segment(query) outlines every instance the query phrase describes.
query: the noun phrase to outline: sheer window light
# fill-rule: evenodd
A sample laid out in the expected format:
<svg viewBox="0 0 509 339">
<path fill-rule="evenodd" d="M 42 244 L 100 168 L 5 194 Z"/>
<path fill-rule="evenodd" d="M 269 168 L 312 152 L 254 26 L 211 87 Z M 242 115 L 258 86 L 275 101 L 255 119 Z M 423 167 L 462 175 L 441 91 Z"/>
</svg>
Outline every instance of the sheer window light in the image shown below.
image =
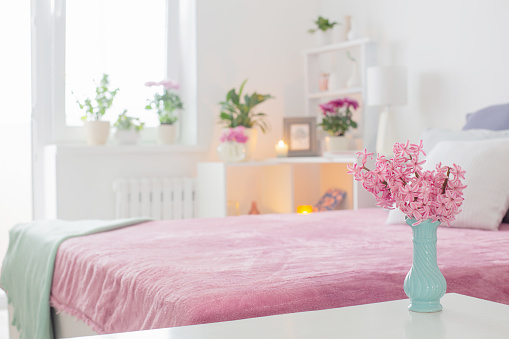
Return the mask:
<svg viewBox="0 0 509 339">
<path fill-rule="evenodd" d="M 114 0 L 67 0 L 66 5 L 65 72 L 65 106 L 66 126 L 82 126 L 81 118 L 83 114 L 76 102 L 77 98 L 82 99 L 95 96 L 95 88 L 104 73 L 109 75 L 111 89 L 119 87 L 120 90 L 114 101 L 113 105 L 103 118 L 113 123 L 123 110 L 127 108 L 129 116 L 138 117 L 149 127 L 158 125 L 157 115 L 153 112 L 144 110 L 147 100 L 153 97 L 153 90 L 144 86 L 146 81 L 159 81 L 165 78 L 167 62 L 166 55 L 167 46 L 166 19 L 167 15 L 166 0 L 144 0 L 136 1 Z"/>
</svg>

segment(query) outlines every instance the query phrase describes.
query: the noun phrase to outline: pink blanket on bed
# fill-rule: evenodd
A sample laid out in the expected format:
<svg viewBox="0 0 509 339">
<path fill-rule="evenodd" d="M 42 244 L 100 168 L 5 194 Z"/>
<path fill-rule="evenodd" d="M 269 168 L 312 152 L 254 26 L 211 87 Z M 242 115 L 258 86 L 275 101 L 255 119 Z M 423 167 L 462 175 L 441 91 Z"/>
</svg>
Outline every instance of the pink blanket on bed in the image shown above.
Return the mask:
<svg viewBox="0 0 509 339">
<path fill-rule="evenodd" d="M 70 239 L 60 246 L 56 259 L 52 290 L 51 303 L 57 309 L 77 316 L 99 333 L 108 333 L 206 323 L 293 312 L 331 308 L 406 298 L 403 289 L 403 281 L 412 263 L 412 231 L 407 225 L 384 225 L 387 212 L 377 209 L 369 210 L 326 212 L 304 215 L 270 215 L 233 217 L 222 219 L 198 219 L 182 221 L 155 221 L 108 232 Z M 439 265 L 448 283 L 448 291 L 509 304 L 509 227 L 502 226 L 500 232 L 445 228 L 438 228 L 438 255 Z"/>
</svg>

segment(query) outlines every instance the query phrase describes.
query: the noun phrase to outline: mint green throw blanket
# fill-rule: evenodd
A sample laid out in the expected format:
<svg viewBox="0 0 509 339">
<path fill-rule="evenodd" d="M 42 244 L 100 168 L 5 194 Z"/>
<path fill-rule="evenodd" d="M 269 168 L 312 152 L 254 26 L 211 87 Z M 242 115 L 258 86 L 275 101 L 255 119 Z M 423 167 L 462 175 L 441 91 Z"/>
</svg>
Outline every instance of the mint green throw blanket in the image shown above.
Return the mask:
<svg viewBox="0 0 509 339">
<path fill-rule="evenodd" d="M 8 250 L 2 266 L 2 273 L 0 279 L 0 286 L 7 292 L 9 303 L 12 303 L 14 309 L 13 324 L 19 331 L 22 339 L 53 339 L 53 331 L 51 321 L 49 300 L 50 296 L 55 258 L 59 245 L 67 239 L 74 237 L 112 230 L 146 221 L 150 219 L 132 218 L 134 219 L 67 221 L 58 220 L 48 221 L 38 221 L 14 226 L 9 232 L 10 240 Z"/>
</svg>

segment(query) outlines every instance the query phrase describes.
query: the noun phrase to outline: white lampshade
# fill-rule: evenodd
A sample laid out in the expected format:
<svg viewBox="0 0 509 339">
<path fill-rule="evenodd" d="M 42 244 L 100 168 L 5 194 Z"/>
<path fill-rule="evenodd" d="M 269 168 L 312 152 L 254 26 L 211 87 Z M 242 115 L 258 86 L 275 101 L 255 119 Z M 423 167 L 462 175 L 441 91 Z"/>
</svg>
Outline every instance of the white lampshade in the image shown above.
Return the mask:
<svg viewBox="0 0 509 339">
<path fill-rule="evenodd" d="M 376 106 L 399 105 L 407 103 L 407 72 L 405 67 L 393 66 L 388 67 L 371 67 L 367 69 L 367 105 L 372 106 Z"/>
</svg>

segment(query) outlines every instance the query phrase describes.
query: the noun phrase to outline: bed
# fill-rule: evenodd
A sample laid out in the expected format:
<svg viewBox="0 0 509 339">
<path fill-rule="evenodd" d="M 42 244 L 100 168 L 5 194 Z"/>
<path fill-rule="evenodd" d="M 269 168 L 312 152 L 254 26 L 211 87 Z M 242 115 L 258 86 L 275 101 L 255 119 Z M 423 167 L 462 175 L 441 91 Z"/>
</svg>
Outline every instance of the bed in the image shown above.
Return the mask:
<svg viewBox="0 0 509 339">
<path fill-rule="evenodd" d="M 110 333 L 207 323 L 286 313 L 341 307 L 406 298 L 402 284 L 412 262 L 412 232 L 397 211 L 388 212 L 381 209 L 362 209 L 354 211 L 331 211 L 304 215 L 290 214 L 232 217 L 220 219 L 194 219 L 182 221 L 152 221 L 105 232 L 68 239 L 59 246 L 56 255 L 49 297 L 53 314 L 53 325 L 57 337 L 69 337 L 97 333 Z M 509 104 L 485 109 L 468 116 L 464 131 L 429 130 L 422 135 L 429 162 L 458 163 L 467 171 L 467 188 L 462 212 L 450 227 L 441 226 L 438 231 L 438 264 L 447 282 L 447 292 L 458 293 L 509 305 L 509 224 L 500 223 L 509 208 L 509 177 L 506 172 L 509 160 Z"/>
<path fill-rule="evenodd" d="M 412 261 L 412 232 L 409 226 L 401 224 L 386 225 L 387 211 L 380 209 L 321 212 L 308 215 L 289 214 L 233 217 L 222 219 L 146 222 L 112 231 L 73 238 L 61 243 L 56 258 L 51 293 L 51 305 L 59 316 L 54 317 L 57 337 L 96 333 L 109 333 L 198 324 L 286 313 L 340 307 L 406 298 L 402 285 Z M 454 292 L 509 305 L 509 225 L 503 223 L 497 232 L 469 229 L 440 227 L 438 233 L 438 255 L 439 265 L 448 283 L 447 292 Z M 76 324 L 69 315 L 80 319 L 79 332 L 75 332 Z"/>
</svg>

